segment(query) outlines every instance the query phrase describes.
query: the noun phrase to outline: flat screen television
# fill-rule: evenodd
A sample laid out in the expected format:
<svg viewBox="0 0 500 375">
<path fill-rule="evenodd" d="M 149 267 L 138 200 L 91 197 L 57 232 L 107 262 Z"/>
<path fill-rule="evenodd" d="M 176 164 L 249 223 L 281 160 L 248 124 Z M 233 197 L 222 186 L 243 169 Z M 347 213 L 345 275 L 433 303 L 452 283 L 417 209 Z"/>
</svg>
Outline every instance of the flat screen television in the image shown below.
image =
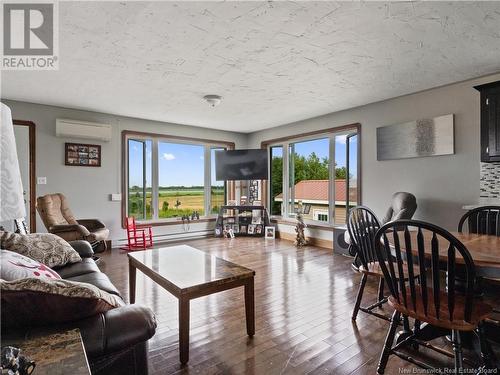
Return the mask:
<svg viewBox="0 0 500 375">
<path fill-rule="evenodd" d="M 231 180 L 263 180 L 268 179 L 268 153 L 266 149 L 248 149 L 246 150 L 238 150 L 216 151 L 215 154 L 216 180 L 220 181 Z"/>
</svg>

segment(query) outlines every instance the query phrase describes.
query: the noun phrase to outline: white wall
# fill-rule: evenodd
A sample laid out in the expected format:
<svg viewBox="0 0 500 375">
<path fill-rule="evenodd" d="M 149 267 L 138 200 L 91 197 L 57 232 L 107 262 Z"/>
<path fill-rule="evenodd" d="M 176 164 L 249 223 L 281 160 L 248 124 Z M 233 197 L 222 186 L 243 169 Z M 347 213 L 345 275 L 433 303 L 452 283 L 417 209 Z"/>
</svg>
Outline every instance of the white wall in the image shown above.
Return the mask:
<svg viewBox="0 0 500 375">
<path fill-rule="evenodd" d="M 122 239 L 126 237 L 125 231 L 121 228 L 121 202 L 110 202 L 109 194 L 121 192 L 121 170 L 122 166 L 121 135 L 122 130 L 130 130 L 235 142 L 236 147 L 241 148 L 246 146 L 247 135 L 169 123 L 164 123 L 78 110 L 7 100 L 1 100 L 11 108 L 13 119 L 33 121 L 36 125 L 36 175 L 47 177 L 47 185 L 37 185 L 37 196 L 55 192 L 63 192 L 69 200 L 71 209 L 77 218 L 99 218 L 110 228 L 112 240 Z M 112 124 L 113 137 L 110 142 L 61 138 L 55 136 L 56 118 L 68 118 L 78 120 Z M 98 168 L 64 166 L 64 142 L 73 142 L 102 144 L 102 166 Z M 155 227 L 154 235 L 178 233 L 184 233 L 182 225 Z M 190 226 L 190 231 L 203 230 L 211 227 L 207 222 Z M 37 213 L 37 231 L 46 231 Z"/>
<path fill-rule="evenodd" d="M 479 93 L 472 87 L 475 85 L 500 80 L 500 73 L 488 77 L 455 84 L 393 99 L 326 115 L 251 134 L 249 140 L 249 147 L 260 147 L 261 141 L 358 122 L 362 125 L 362 202 L 373 209 L 379 216 L 383 215 L 389 203 L 392 193 L 398 191 L 409 191 L 416 195 L 419 209 L 414 217 L 432 222 L 455 231 L 460 217 L 465 212 L 461 209 L 461 205 L 478 202 L 480 187 L 480 152 Z M 422 118 L 429 118 L 451 113 L 455 114 L 455 155 L 385 161 L 376 161 L 376 127 L 401 123 Z M 320 237 L 331 238 L 331 234 L 324 234 Z"/>
</svg>

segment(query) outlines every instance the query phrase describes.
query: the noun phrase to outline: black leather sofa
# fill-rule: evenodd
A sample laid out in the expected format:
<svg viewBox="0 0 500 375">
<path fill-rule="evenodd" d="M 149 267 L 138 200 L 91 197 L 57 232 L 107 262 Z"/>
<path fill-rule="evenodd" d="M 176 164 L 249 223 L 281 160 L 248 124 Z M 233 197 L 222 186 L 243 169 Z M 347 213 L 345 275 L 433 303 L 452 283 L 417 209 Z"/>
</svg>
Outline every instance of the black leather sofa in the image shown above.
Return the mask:
<svg viewBox="0 0 500 375">
<path fill-rule="evenodd" d="M 147 353 L 147 342 L 155 334 L 156 326 L 155 316 L 149 308 L 137 305 L 126 305 L 122 306 L 84 319 L 63 323 L 56 326 L 30 327 L 9 327 L 5 313 L 2 319 L 2 333 L 8 336 L 31 335 L 54 332 L 74 328 L 79 328 L 81 333 L 90 367 L 93 375 L 100 374 L 105 375 L 148 374 Z M 59 268 L 54 268 L 63 279 L 88 283 L 92 284 L 105 291 L 121 297 L 119 292 L 106 275 L 101 272 L 92 258 L 94 253 L 90 244 L 86 241 L 70 241 L 71 246 L 82 256 L 83 261 Z"/>
</svg>

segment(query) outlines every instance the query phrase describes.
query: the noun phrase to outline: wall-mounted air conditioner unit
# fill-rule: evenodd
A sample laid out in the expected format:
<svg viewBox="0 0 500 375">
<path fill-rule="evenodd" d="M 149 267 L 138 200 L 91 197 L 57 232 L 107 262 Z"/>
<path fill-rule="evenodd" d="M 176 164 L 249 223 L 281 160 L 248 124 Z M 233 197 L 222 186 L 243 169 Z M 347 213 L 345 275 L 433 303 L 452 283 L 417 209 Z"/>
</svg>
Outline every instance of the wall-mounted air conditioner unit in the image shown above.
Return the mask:
<svg viewBox="0 0 500 375">
<path fill-rule="evenodd" d="M 72 138 L 91 139 L 105 141 L 110 141 L 112 137 L 112 130 L 111 125 L 67 119 L 56 119 L 56 137 Z"/>
</svg>

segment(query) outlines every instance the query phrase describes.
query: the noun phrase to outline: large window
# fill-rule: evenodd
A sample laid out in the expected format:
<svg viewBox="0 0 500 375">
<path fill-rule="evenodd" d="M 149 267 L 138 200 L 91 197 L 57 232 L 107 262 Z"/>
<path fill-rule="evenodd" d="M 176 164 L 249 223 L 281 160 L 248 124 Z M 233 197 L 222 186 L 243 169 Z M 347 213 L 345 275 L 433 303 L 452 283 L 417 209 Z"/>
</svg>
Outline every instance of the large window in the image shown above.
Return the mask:
<svg viewBox="0 0 500 375">
<path fill-rule="evenodd" d="M 345 224 L 349 208 L 357 204 L 358 198 L 358 168 L 357 128 L 347 130 L 329 132 L 318 136 L 292 139 L 275 144 L 270 143 L 268 147 L 270 155 L 269 207 L 272 215 L 282 215 L 286 217 L 295 217 L 298 208 L 302 207 L 303 217 L 307 220 L 317 221 L 332 224 L 341 225 Z"/>
<path fill-rule="evenodd" d="M 157 220 L 179 218 L 183 216 L 197 214 L 201 217 L 217 213 L 221 205 L 226 203 L 226 186 L 224 182 L 215 180 L 215 166 L 214 157 L 216 150 L 222 150 L 227 149 L 228 145 L 193 141 L 182 141 L 156 136 L 141 135 L 140 137 L 131 134 L 126 136 L 126 162 L 127 166 L 126 210 L 128 216 L 133 216 L 138 220 Z"/>
</svg>

